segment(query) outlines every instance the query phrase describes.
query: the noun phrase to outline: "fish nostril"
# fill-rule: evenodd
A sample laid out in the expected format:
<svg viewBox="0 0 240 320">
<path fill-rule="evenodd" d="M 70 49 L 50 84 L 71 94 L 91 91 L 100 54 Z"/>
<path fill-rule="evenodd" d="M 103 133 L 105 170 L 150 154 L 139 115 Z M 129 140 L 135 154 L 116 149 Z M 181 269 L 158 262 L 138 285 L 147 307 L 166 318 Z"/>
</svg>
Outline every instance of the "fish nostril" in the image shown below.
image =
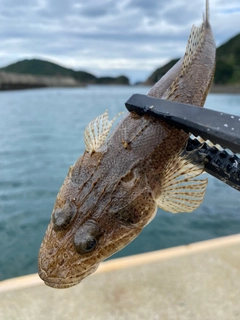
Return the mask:
<svg viewBox="0 0 240 320">
<path fill-rule="evenodd" d="M 49 255 L 52 255 L 54 253 L 54 249 L 52 247 L 48 252 Z"/>
<path fill-rule="evenodd" d="M 123 182 L 127 183 L 131 181 L 135 178 L 134 173 L 131 171 L 129 171 L 122 179 Z"/>
<path fill-rule="evenodd" d="M 53 225 L 53 229 L 56 231 L 62 231 L 67 229 L 73 218 L 76 213 L 76 209 L 75 205 L 69 202 L 66 202 L 62 209 L 56 209 L 53 213 L 52 219 Z"/>
<path fill-rule="evenodd" d="M 57 263 L 59 264 L 57 265 L 62 266 L 63 265 L 65 260 L 63 259 Z"/>
</svg>

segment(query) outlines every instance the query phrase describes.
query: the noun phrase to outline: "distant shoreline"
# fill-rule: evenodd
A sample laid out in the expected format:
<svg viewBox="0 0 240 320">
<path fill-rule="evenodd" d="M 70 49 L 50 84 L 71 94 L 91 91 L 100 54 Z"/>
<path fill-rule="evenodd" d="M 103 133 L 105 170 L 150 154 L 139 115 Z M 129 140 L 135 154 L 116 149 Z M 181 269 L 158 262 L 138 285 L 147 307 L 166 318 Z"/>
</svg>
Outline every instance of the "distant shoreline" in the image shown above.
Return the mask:
<svg viewBox="0 0 240 320">
<path fill-rule="evenodd" d="M 88 85 L 92 83 L 87 83 L 82 82 L 82 83 L 71 77 L 57 76 L 36 76 L 32 75 L 18 74 L 6 72 L 0 72 L 0 91 L 11 90 L 18 90 L 35 88 L 52 87 L 83 87 Z M 219 85 L 213 84 L 210 90 L 211 93 L 224 94 L 240 94 L 240 84 L 226 85 Z M 127 85 L 131 86 L 130 84 L 116 83 L 110 81 L 109 83 L 93 83 L 95 85 Z M 138 83 L 136 86 L 141 85 L 150 87 L 151 85 L 143 83 Z"/>
<path fill-rule="evenodd" d="M 0 72 L 0 91 L 13 90 L 18 90 L 35 88 L 52 87 L 73 87 L 82 86 L 84 85 L 78 82 L 74 79 L 70 77 L 45 76 L 36 76 L 29 74 L 29 75 L 4 72 Z"/>
<path fill-rule="evenodd" d="M 22 90 L 26 89 L 49 88 L 53 87 L 58 88 L 71 88 L 69 87 L 76 88 L 86 87 L 90 84 L 72 84 L 67 84 L 63 82 L 59 85 L 59 83 L 57 84 L 52 83 L 51 85 L 47 84 L 47 85 L 40 83 L 34 84 L 30 82 L 31 83 L 7 83 L 1 84 L 0 82 L 0 91 Z M 211 90 L 210 88 L 210 93 L 215 94 L 240 94 L 240 85 L 212 85 Z M 128 85 L 126 86 L 133 87 L 143 86 L 146 87 L 151 87 L 151 86 L 143 84 L 138 84 L 136 85 Z M 117 84 L 111 83 L 103 85 L 111 86 Z M 102 84 L 93 84 L 98 86 L 102 86 Z M 123 86 L 120 83 L 119 86 Z"/>
</svg>

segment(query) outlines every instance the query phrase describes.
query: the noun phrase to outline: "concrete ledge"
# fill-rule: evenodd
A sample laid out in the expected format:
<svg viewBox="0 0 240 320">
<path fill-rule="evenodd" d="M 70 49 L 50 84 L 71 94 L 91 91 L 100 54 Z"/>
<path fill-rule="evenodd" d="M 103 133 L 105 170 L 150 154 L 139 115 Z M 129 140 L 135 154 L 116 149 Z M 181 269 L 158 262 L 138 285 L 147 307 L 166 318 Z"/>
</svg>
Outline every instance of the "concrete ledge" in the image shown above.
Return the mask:
<svg viewBox="0 0 240 320">
<path fill-rule="evenodd" d="M 46 287 L 36 274 L 7 280 L 0 282 L 0 319 L 72 319 L 135 319 L 198 320 L 210 320 L 214 319 L 223 320 L 240 319 L 240 234 L 228 237 L 211 240 L 159 251 L 107 261 L 101 264 L 97 272 L 75 287 L 61 290 Z"/>
<path fill-rule="evenodd" d="M 142 265 L 158 261 L 174 258 L 181 256 L 192 254 L 204 251 L 209 251 L 218 248 L 222 248 L 230 246 L 236 244 L 240 243 L 240 235 L 231 235 L 233 236 L 224 237 L 195 243 L 152 252 L 110 260 L 103 262 L 92 276 L 105 272 Z M 19 289 L 43 284 L 43 281 L 39 278 L 38 274 L 33 274 L 24 276 L 10 279 L 2 281 L 0 281 L 0 293 L 11 290 L 15 290 Z M 240 252 L 239 254 L 239 260 L 240 258 Z"/>
</svg>

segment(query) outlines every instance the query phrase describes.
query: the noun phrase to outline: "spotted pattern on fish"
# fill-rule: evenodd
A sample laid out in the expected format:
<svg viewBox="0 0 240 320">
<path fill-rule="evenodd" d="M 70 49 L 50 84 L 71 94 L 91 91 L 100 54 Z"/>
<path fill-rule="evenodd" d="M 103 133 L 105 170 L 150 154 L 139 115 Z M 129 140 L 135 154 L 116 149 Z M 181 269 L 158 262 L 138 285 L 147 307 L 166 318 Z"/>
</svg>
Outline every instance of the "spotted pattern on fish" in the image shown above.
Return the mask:
<svg viewBox="0 0 240 320">
<path fill-rule="evenodd" d="M 197 208 L 202 202 L 208 180 L 198 178 L 204 169 L 201 165 L 197 167 L 190 163 L 188 156 L 182 156 L 189 135 L 183 131 L 170 126 L 163 121 L 157 120 L 145 115 L 141 117 L 134 113 L 126 113 L 110 135 L 109 132 L 114 120 L 109 121 L 107 111 L 104 114 L 91 122 L 85 131 L 85 138 L 86 150 L 70 169 L 57 196 L 49 225 L 39 251 L 38 266 L 39 275 L 47 285 L 56 288 L 67 288 L 77 284 L 97 269 L 99 263 L 125 246 L 140 234 L 142 230 L 154 217 L 158 207 L 173 213 L 190 212 Z M 189 39 L 184 57 L 178 61 L 176 65 L 152 87 L 147 95 L 180 102 L 203 106 L 213 78 L 215 63 L 215 44 L 209 21 L 208 1 L 206 1 L 206 14 L 200 28 L 193 27 Z"/>
</svg>

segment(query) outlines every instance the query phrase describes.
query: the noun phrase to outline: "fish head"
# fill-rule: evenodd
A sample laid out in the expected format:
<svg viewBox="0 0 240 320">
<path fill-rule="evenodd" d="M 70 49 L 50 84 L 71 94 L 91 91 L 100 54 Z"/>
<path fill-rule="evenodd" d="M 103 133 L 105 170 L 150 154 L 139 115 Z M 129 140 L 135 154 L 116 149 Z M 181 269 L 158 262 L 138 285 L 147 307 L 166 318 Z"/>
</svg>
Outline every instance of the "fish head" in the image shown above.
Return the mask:
<svg viewBox="0 0 240 320">
<path fill-rule="evenodd" d="M 100 181 L 95 185 L 91 180 L 92 172 L 90 167 L 98 157 L 97 153 L 91 156 L 85 153 L 85 160 L 78 161 L 70 170 L 58 194 L 49 225 L 40 248 L 38 263 L 39 275 L 46 285 L 55 288 L 67 288 L 75 285 L 92 273 L 98 268 L 99 263 L 124 247 L 135 238 L 136 238 L 143 228 L 153 217 L 156 211 L 156 205 L 147 189 L 140 186 L 138 180 L 127 175 L 123 181 L 117 184 L 116 190 L 111 186 L 103 192 L 105 185 Z M 87 172 L 87 176 L 84 181 L 89 180 L 89 184 L 79 185 L 76 181 L 75 176 L 79 175 L 79 162 L 81 162 L 81 172 Z M 123 202 L 122 198 L 123 193 L 125 197 Z"/>
</svg>

